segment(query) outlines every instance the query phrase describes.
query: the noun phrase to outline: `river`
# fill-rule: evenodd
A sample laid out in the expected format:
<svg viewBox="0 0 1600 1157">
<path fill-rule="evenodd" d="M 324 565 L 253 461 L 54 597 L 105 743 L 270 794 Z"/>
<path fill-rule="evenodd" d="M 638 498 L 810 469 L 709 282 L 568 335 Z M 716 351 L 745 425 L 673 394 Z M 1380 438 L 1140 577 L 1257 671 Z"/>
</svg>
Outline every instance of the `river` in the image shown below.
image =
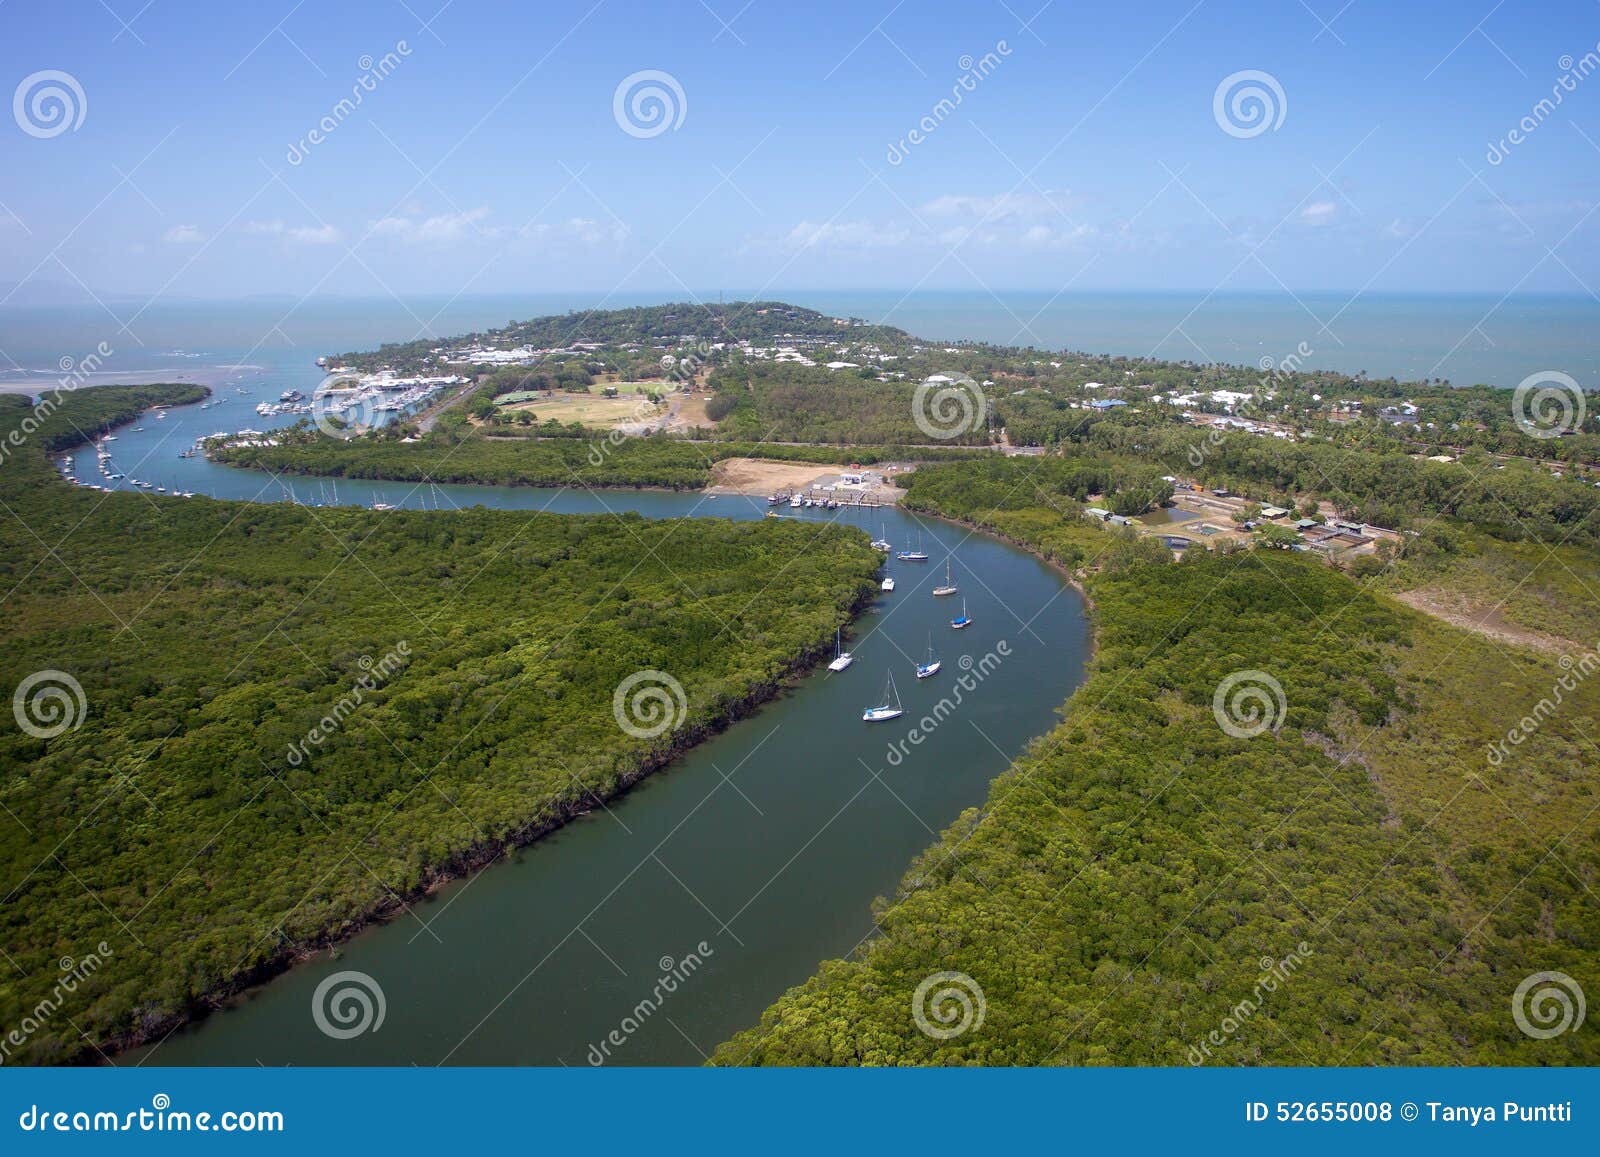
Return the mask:
<svg viewBox="0 0 1600 1157">
<path fill-rule="evenodd" d="M 221 1011 L 118 1063 L 199 1065 L 696 1064 L 827 959 L 848 955 L 872 932 L 871 900 L 890 893 L 908 866 L 963 809 L 982 803 L 990 783 L 1029 740 L 1053 727 L 1056 709 L 1081 681 L 1090 635 L 1078 595 L 1040 561 L 990 537 L 897 511 L 784 511 L 790 517 L 850 521 L 904 549 L 920 540 L 933 562 L 886 564 L 899 583 L 853 625 L 855 664 L 841 674 L 821 671 L 623 796 L 484 871 L 447 885 L 398 916 L 250 991 Z M 145 415 L 109 442 L 117 470 L 174 489 L 230 498 L 281 501 L 290 490 L 263 475 L 176 456 L 200 434 L 266 424 L 250 408 L 267 393 L 246 374 L 215 384 L 217 403 Z M 338 502 L 438 508 L 470 506 L 591 513 L 630 510 L 651 517 L 763 517 L 763 500 L 643 491 L 576 491 L 340 481 Z M 312 1011 L 319 985 L 352 970 L 382 994 L 382 1024 L 351 1038 L 327 1034 Z M 924 743 L 891 758 L 889 749 L 965 675 L 975 686 Z M 869 726 L 859 719 L 892 669 L 908 714 L 897 722 Z M 300 478 L 291 484 L 301 502 L 334 501 L 332 483 Z M 945 665 L 939 676 L 919 682 L 912 669 L 932 641 Z M 960 596 L 931 597 L 952 554 Z M 97 481 L 93 450 L 77 449 L 74 471 Z M 948 625 L 964 598 L 973 624 L 959 633 Z"/>
</svg>

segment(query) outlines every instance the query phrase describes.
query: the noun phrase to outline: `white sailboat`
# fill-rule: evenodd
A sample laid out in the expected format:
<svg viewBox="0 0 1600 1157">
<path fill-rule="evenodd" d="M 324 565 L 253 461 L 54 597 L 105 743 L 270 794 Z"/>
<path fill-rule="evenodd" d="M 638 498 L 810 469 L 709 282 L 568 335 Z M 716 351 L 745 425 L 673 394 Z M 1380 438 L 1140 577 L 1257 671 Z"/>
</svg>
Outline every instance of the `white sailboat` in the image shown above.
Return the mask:
<svg viewBox="0 0 1600 1157">
<path fill-rule="evenodd" d="M 916 665 L 916 676 L 919 680 L 931 677 L 937 674 L 941 668 L 943 662 L 935 656 L 932 644 L 930 632 L 927 659 L 923 662 Z"/>
<path fill-rule="evenodd" d="M 954 584 L 951 572 L 951 565 L 949 560 L 947 560 L 947 573 L 945 583 L 934 588 L 932 592 L 935 597 L 952 595 L 958 592 L 958 587 Z"/>
<path fill-rule="evenodd" d="M 862 717 L 863 721 L 870 722 L 885 721 L 900 717 L 904 713 L 892 675 L 892 670 L 888 675 L 882 704 L 865 708 Z"/>
<path fill-rule="evenodd" d="M 842 629 L 837 629 L 836 634 L 836 656 L 828 665 L 828 671 L 839 672 L 847 668 L 855 661 L 852 653 L 842 651 Z"/>
<path fill-rule="evenodd" d="M 886 531 L 884 526 L 881 522 L 880 527 L 880 534 L 877 539 L 872 541 L 871 546 L 880 552 L 887 553 L 891 550 L 891 545 L 886 536 Z"/>
<path fill-rule="evenodd" d="M 922 537 L 919 531 L 918 546 L 917 550 L 903 550 L 898 553 L 897 558 L 902 561 L 917 562 L 927 562 L 929 557 L 922 549 Z"/>
</svg>

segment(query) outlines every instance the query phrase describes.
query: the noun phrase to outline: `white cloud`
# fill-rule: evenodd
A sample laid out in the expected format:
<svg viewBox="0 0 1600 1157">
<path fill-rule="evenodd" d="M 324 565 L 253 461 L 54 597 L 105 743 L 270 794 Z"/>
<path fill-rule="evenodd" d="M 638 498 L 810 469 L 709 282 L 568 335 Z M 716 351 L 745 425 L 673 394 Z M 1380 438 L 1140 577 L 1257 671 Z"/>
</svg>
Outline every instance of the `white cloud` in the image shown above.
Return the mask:
<svg viewBox="0 0 1600 1157">
<path fill-rule="evenodd" d="M 281 220 L 253 220 L 246 223 L 241 230 L 248 235 L 281 237 L 292 243 L 312 245 L 332 244 L 341 240 L 342 235 L 336 227 L 326 224 L 319 226 L 288 226 Z"/>
<path fill-rule="evenodd" d="M 821 223 L 802 221 L 787 234 L 783 241 L 785 248 L 796 249 L 835 246 L 857 248 L 879 248 L 903 245 L 911 239 L 910 230 L 902 226 L 873 224 L 869 222 Z"/>
<path fill-rule="evenodd" d="M 195 244 L 205 241 L 205 236 L 196 226 L 188 224 L 181 224 L 170 228 L 163 236 L 163 241 L 174 244 Z"/>
<path fill-rule="evenodd" d="M 1047 190 L 1037 194 L 1015 192 L 993 195 L 942 195 L 923 205 L 921 212 L 934 217 L 970 216 L 986 221 L 997 222 L 1062 216 L 1068 208 L 1071 198 L 1067 191 Z"/>
<path fill-rule="evenodd" d="M 301 244 L 316 245 L 333 244 L 341 239 L 340 231 L 330 224 L 317 227 L 307 226 L 290 228 L 285 232 L 289 240 Z"/>
<path fill-rule="evenodd" d="M 1300 215 L 1301 221 L 1308 225 L 1317 226 L 1332 223 L 1338 214 L 1338 205 L 1332 201 L 1319 201 L 1306 206 Z"/>
<path fill-rule="evenodd" d="M 480 236 L 491 232 L 480 224 L 489 214 L 487 207 L 478 207 L 463 212 L 444 214 L 419 219 L 414 216 L 390 216 L 379 220 L 372 225 L 372 233 L 377 236 L 394 237 L 409 243 L 434 244 L 454 242 L 470 236 Z"/>
<path fill-rule="evenodd" d="M 536 240 L 575 241 L 586 244 L 620 243 L 630 235 L 630 229 L 620 221 L 608 225 L 592 219 L 577 216 L 555 224 L 529 224 L 518 231 L 520 236 Z"/>
</svg>

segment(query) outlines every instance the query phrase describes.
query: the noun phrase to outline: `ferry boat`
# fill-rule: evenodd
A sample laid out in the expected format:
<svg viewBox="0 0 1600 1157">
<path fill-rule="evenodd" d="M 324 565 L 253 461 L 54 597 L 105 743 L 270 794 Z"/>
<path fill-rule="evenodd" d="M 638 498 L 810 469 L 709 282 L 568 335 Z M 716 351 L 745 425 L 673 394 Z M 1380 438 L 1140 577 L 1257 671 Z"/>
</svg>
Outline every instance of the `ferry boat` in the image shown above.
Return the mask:
<svg viewBox="0 0 1600 1157">
<path fill-rule="evenodd" d="M 947 576 L 944 584 L 934 588 L 932 594 L 937 597 L 952 595 L 958 593 L 958 587 L 955 585 L 951 576 L 951 570 L 949 561 L 947 559 Z"/>
<path fill-rule="evenodd" d="M 950 624 L 952 628 L 957 630 L 964 629 L 971 624 L 971 620 L 968 615 L 964 598 L 963 598 L 961 614 L 956 618 L 952 619 Z"/>
<path fill-rule="evenodd" d="M 865 709 L 862 716 L 864 722 L 877 722 L 895 719 L 904 714 L 891 672 L 888 675 L 882 703 Z"/>
<path fill-rule="evenodd" d="M 852 653 L 842 651 L 842 628 L 836 631 L 836 656 L 828 665 L 828 670 L 835 672 L 843 671 L 853 663 L 854 657 Z"/>
<path fill-rule="evenodd" d="M 916 668 L 916 676 L 919 680 L 931 677 L 937 674 L 942 666 L 942 661 L 935 655 L 931 641 L 931 633 L 930 635 L 926 661 L 918 664 Z"/>
</svg>

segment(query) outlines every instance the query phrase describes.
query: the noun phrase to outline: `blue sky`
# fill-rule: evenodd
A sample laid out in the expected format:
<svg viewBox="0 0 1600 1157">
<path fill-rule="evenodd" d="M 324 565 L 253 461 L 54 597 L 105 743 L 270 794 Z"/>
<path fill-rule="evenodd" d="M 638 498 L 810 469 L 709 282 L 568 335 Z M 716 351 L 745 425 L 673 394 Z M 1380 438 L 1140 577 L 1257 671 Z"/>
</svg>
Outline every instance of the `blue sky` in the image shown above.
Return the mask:
<svg viewBox="0 0 1600 1157">
<path fill-rule="evenodd" d="M 99 292 L 215 297 L 262 293 L 415 294 L 574 290 L 995 289 L 1448 290 L 1585 293 L 1600 285 L 1600 74 L 1572 79 L 1600 40 L 1600 4 L 1309 0 L 1242 4 L 1214 0 L 1090 5 L 1024 0 L 918 3 L 914 0 L 513 3 L 429 0 L 228 5 L 170 0 L 14 0 L 0 6 L 0 88 L 22 100 L 0 129 L 0 295 L 18 280 L 84 284 Z M 673 124 L 621 127 L 613 103 L 623 78 L 648 70 L 667 74 Z M 1217 116 L 1214 99 L 1225 77 L 1248 70 L 1268 74 L 1273 127 Z M 68 74 L 81 92 L 82 120 L 65 129 L 29 106 L 26 79 L 48 69 Z M 1492 164 L 1486 154 L 1527 116 L 1538 124 Z M 353 108 L 337 108 L 388 53 L 390 64 Z M 1559 107 L 1533 110 L 1568 76 Z M 969 76 L 958 107 L 937 108 Z M 333 126 L 318 143 L 307 136 L 326 117 Z"/>
</svg>

